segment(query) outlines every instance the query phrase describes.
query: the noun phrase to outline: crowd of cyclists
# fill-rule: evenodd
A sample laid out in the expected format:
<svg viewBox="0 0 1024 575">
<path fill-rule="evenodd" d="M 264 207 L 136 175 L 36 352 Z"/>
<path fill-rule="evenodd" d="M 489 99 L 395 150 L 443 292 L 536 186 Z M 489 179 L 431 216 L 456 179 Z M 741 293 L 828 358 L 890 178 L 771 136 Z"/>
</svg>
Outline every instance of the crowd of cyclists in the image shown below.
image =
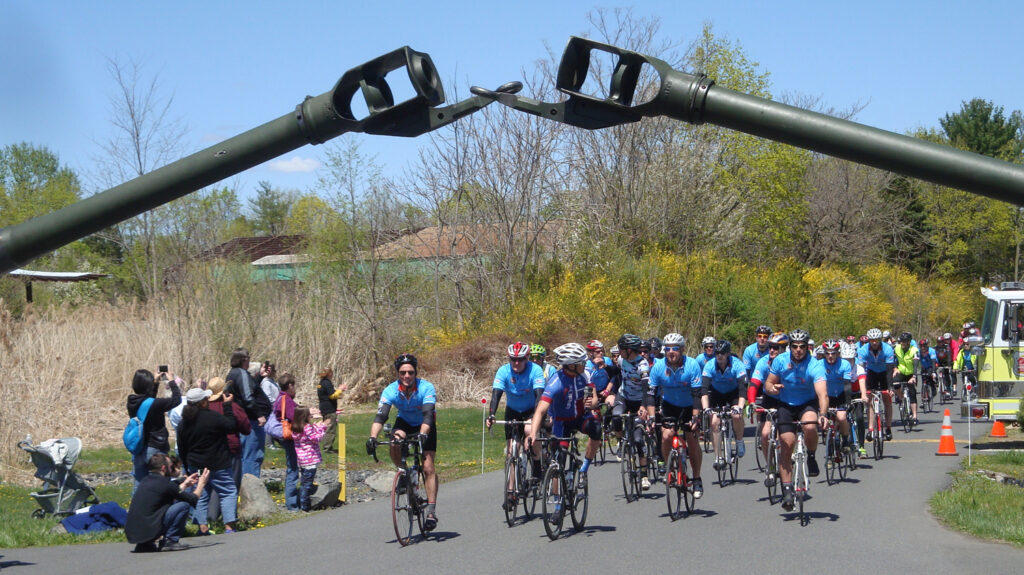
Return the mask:
<svg viewBox="0 0 1024 575">
<path fill-rule="evenodd" d="M 553 349 L 550 356 L 542 345 L 516 342 L 507 347 L 507 360 L 494 375 L 487 428 L 495 423 L 499 404 L 504 396 L 505 440 L 521 439 L 529 457 L 531 482 L 538 483 L 546 465 L 538 437 L 545 433 L 566 443 L 578 433 L 587 436 L 581 464 L 573 481 L 584 487 L 602 441 L 612 439 L 621 446 L 629 441 L 639 455 L 640 489 L 647 491 L 659 474 L 650 471 L 666 460 L 677 431 L 683 440 L 689 462 L 692 497 L 703 497 L 701 440 L 710 434 L 716 472 L 729 464 L 728 457 L 746 457 L 745 418 L 756 420 L 755 443 L 768 461 L 768 413 L 772 414 L 780 451 L 777 476 L 764 481 L 781 480 L 782 508 L 790 512 L 794 506 L 792 455 L 800 427 L 807 457 L 806 472 L 813 478 L 821 473 L 816 456 L 820 431 L 834 425 L 840 435 L 842 453 L 866 458 L 865 442 L 892 440 L 892 399 L 909 390 L 908 426 L 917 425 L 919 384 L 926 387 L 925 396 L 951 399 L 959 393 L 949 373 L 960 370 L 969 382 L 974 366 L 970 348 L 962 342 L 978 331 L 973 322 L 966 322 L 957 340 L 949 332 L 939 336 L 933 347 L 927 337 L 915 340 L 909 331 L 894 336 L 875 327 L 858 337 L 830 338 L 816 345 L 806 330 L 774 331 L 764 324 L 755 330 L 755 341 L 740 351 L 729 341 L 706 335 L 694 357 L 687 354 L 687 339 L 677 332 L 647 339 L 624 333 L 609 350 L 596 338 L 585 345 L 570 342 Z M 429 465 L 424 469 L 429 486 L 429 527 L 436 526 L 437 481 L 432 468 L 436 444 L 433 385 L 417 377 L 415 357 L 404 353 L 395 363 L 401 377 L 384 391 L 366 448 L 373 449 L 392 404 L 400 409 L 395 435 L 419 434 Z M 884 395 L 884 430 L 874 428 L 875 416 L 867 396 L 876 390 Z M 516 490 L 506 489 L 505 511 L 518 505 Z M 401 453 L 391 450 L 394 464 L 402 465 Z M 722 441 L 727 434 L 729 419 L 735 439 Z M 627 428 L 626 420 L 642 423 Z"/>
</svg>

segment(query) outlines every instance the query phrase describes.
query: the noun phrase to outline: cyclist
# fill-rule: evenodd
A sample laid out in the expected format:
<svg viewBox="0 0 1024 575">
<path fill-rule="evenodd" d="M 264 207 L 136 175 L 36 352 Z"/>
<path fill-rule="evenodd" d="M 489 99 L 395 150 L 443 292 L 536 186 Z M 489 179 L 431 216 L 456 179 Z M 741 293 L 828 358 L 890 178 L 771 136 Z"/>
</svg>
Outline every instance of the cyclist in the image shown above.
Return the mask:
<svg viewBox="0 0 1024 575">
<path fill-rule="evenodd" d="M 857 425 L 857 444 L 859 448 L 858 454 L 860 458 L 867 458 L 867 452 L 864 446 L 865 428 L 865 413 L 864 406 L 866 402 L 866 373 L 863 367 L 857 364 L 857 344 L 847 344 L 841 351 L 841 358 L 851 365 L 851 399 L 854 395 L 863 401 L 851 409 L 848 415 L 854 418 Z"/>
<path fill-rule="evenodd" d="M 909 396 L 909 407 L 911 411 L 911 425 L 918 425 L 917 410 L 917 396 L 915 372 L 915 365 L 918 361 L 918 349 L 910 345 L 914 337 L 908 332 L 902 332 L 898 338 L 899 344 L 893 349 L 897 364 L 893 370 L 893 385 L 897 393 L 901 393 L 897 386 L 907 385 Z"/>
<path fill-rule="evenodd" d="M 506 421 L 524 421 L 524 435 L 529 433 L 530 424 L 537 401 L 542 393 L 545 385 L 545 381 L 542 368 L 527 359 L 531 348 L 523 342 L 515 342 L 507 347 L 508 362 L 501 366 L 494 376 L 489 414 L 485 425 L 490 430 L 495 420 L 496 410 L 503 394 L 507 394 L 505 416 Z M 531 455 L 533 477 L 539 481 L 541 477 L 540 449 L 539 445 L 535 445 Z M 512 439 L 517 431 L 515 425 L 505 425 L 506 450 L 510 447 Z M 515 508 L 514 485 L 509 485 L 508 500 L 502 503 L 506 510 Z"/>
<path fill-rule="evenodd" d="M 418 360 L 413 354 L 404 353 L 395 358 L 394 365 L 399 378 L 387 386 L 381 394 L 376 415 L 371 425 L 369 438 L 367 442 L 367 450 L 370 454 L 375 450 L 378 435 L 388 419 L 391 407 L 396 406 L 398 413 L 392 433 L 394 438 L 403 439 L 411 435 L 416 436 L 422 442 L 423 454 L 422 471 L 427 494 L 426 519 L 423 526 L 424 531 L 431 531 L 436 528 L 438 521 L 435 509 L 438 490 L 438 481 L 435 469 L 435 458 L 437 442 L 437 429 L 435 415 L 436 391 L 432 383 L 417 376 Z M 396 466 L 403 467 L 401 446 L 393 443 L 390 447 L 390 457 Z"/>
<path fill-rule="evenodd" d="M 579 431 L 590 437 L 586 445 L 584 458 L 580 471 L 579 483 L 586 484 L 589 467 L 594 458 L 601 440 L 601 430 L 597 420 L 593 416 L 593 410 L 597 400 L 584 373 L 587 356 L 585 348 L 577 343 L 567 343 L 552 350 L 560 368 L 548 379 L 533 415 L 533 420 L 526 439 L 526 446 L 532 449 L 536 443 L 537 431 L 541 426 L 547 413 L 552 418 L 552 434 L 556 437 L 570 437 Z"/>
<path fill-rule="evenodd" d="M 585 372 L 588 379 L 595 389 L 602 397 L 606 397 L 610 391 L 611 379 L 610 371 L 616 371 L 614 365 L 609 357 L 603 355 L 604 347 L 602 342 L 595 339 L 588 342 L 586 346 L 588 358 L 586 365 Z"/>
<path fill-rule="evenodd" d="M 820 346 L 824 353 L 824 359 L 820 361 L 825 371 L 827 392 L 830 406 L 834 406 L 837 410 L 836 419 L 842 439 L 842 445 L 843 451 L 848 451 L 853 442 L 850 436 L 850 426 L 847 416 L 847 411 L 849 403 L 849 388 L 852 382 L 851 368 L 850 363 L 841 358 L 842 346 L 839 340 L 833 339 L 828 339 Z"/>
<path fill-rule="evenodd" d="M 858 353 L 861 348 L 865 346 L 869 343 L 869 339 L 867 335 L 865 334 L 866 335 L 861 335 L 858 342 L 857 347 Z"/>
<path fill-rule="evenodd" d="M 702 353 L 697 355 L 696 359 L 702 371 L 706 363 L 714 358 L 714 347 L 717 340 L 713 337 L 709 336 L 705 336 L 702 341 Z"/>
<path fill-rule="evenodd" d="M 700 423 L 699 412 L 694 406 L 694 394 L 699 397 L 701 388 L 701 370 L 696 360 L 685 355 L 686 340 L 680 333 L 668 333 L 663 340 L 665 358 L 656 361 L 650 372 L 650 387 L 661 400 L 661 414 L 664 422 L 674 422 L 687 444 L 688 457 L 692 463 L 693 472 L 694 497 L 700 499 L 703 494 L 701 475 L 702 454 L 695 432 Z M 667 460 L 671 445 L 673 428 L 666 424 L 662 431 L 661 444 L 662 458 Z M 648 417 L 654 417 L 654 406 L 648 406 Z"/>
<path fill-rule="evenodd" d="M 889 344 L 890 346 L 894 346 L 896 342 L 895 341 L 890 331 L 885 329 L 882 333 L 882 339 L 883 343 Z"/>
<path fill-rule="evenodd" d="M 976 375 L 976 369 L 975 358 L 970 347 L 966 342 L 961 344 L 955 361 L 953 366 L 954 370 L 963 372 L 964 396 L 965 400 L 970 400 L 977 392 L 966 393 L 966 384 L 971 383 L 973 388 L 977 386 Z M 978 329 L 971 327 L 966 330 L 965 338 L 976 335 Z"/>
<path fill-rule="evenodd" d="M 863 400 L 867 401 L 867 393 L 874 391 L 888 392 L 892 383 L 892 372 L 896 364 L 896 360 L 893 348 L 888 344 L 882 341 L 882 332 L 877 328 L 872 328 L 867 331 L 868 344 L 858 350 L 857 363 L 864 368 L 866 375 L 866 387 L 862 387 Z M 886 419 L 885 440 L 891 440 L 892 400 L 890 393 L 883 393 L 883 398 L 886 411 Z M 874 431 L 874 413 L 869 403 L 869 434 L 866 438 L 868 442 L 872 440 L 870 432 Z"/>
<path fill-rule="evenodd" d="M 950 343 L 953 335 L 947 332 L 938 338 L 933 350 L 935 354 L 936 364 L 936 368 L 947 368 L 943 371 L 942 391 L 944 399 L 949 399 L 956 396 L 956 392 L 955 385 L 953 384 L 951 371 L 955 357 L 951 349 Z"/>
<path fill-rule="evenodd" d="M 651 349 L 650 355 L 648 358 L 651 366 L 655 360 L 664 358 L 664 353 L 662 349 L 663 345 L 662 340 L 656 336 L 649 339 L 648 343 Z"/>
<path fill-rule="evenodd" d="M 756 366 L 758 361 L 769 353 L 769 339 L 772 333 L 771 327 L 765 325 L 761 325 L 757 327 L 755 334 L 755 342 L 746 347 L 742 354 L 742 363 L 747 373 L 750 374 Z"/>
<path fill-rule="evenodd" d="M 715 347 L 715 360 L 707 362 L 702 373 L 702 393 L 701 404 L 705 411 L 727 406 L 732 406 L 731 416 L 735 433 L 736 443 L 735 451 L 739 458 L 745 456 L 745 444 L 743 438 L 744 423 L 742 416 L 747 397 L 748 376 L 742 361 L 731 354 L 731 343 L 726 340 L 718 340 Z M 716 456 L 713 469 L 719 470 L 727 463 L 722 455 L 721 439 L 720 434 L 713 432 L 712 439 Z M 718 430 L 720 423 L 716 410 L 712 415 L 711 430 Z"/>
<path fill-rule="evenodd" d="M 937 357 L 934 349 L 929 347 L 929 339 L 923 338 L 918 341 L 920 368 L 922 379 L 922 385 L 928 385 L 930 390 L 930 396 L 934 398 L 937 391 L 935 372 L 935 368 L 937 365 Z M 924 407 L 922 400 L 922 407 Z"/>
<path fill-rule="evenodd" d="M 653 404 L 653 397 L 649 388 L 649 363 L 641 353 L 643 342 L 637 335 L 627 333 L 620 337 L 617 343 L 620 350 L 620 375 L 621 381 L 613 409 L 613 429 L 621 438 L 623 430 L 623 414 L 634 413 L 650 426 L 654 421 L 649 420 L 647 407 Z M 632 441 L 640 457 L 641 473 L 641 488 L 647 491 L 650 487 L 650 482 L 647 476 L 647 454 L 645 453 L 643 431 L 636 427 L 630 431 Z"/>
<path fill-rule="evenodd" d="M 824 426 L 829 404 L 828 400 L 825 371 L 821 363 L 812 359 L 808 347 L 809 335 L 806 331 L 799 329 L 789 333 L 789 350 L 773 359 L 765 385 L 766 393 L 779 395 L 778 417 L 778 427 L 780 442 L 780 455 L 779 468 L 783 491 L 782 508 L 790 512 L 794 507 L 795 496 L 792 473 L 792 454 L 796 441 L 796 424 L 803 425 L 808 458 L 808 476 L 815 477 L 820 473 L 815 457 L 818 438 L 816 425 Z"/>
<path fill-rule="evenodd" d="M 545 382 L 556 369 L 555 366 L 545 362 L 546 354 L 546 348 L 539 344 L 531 344 L 530 349 L 531 361 L 541 367 Z"/>
<path fill-rule="evenodd" d="M 747 389 L 747 400 L 752 403 L 758 401 L 758 395 L 769 372 L 771 362 L 789 346 L 789 335 L 784 332 L 776 332 L 769 337 L 769 354 L 761 358 L 750 375 L 750 384 Z M 768 445 L 770 430 L 765 424 L 767 413 L 761 413 L 758 420 L 758 427 L 761 437 L 762 452 L 766 462 L 768 459 Z M 778 408 L 778 395 L 765 392 L 760 395 L 760 405 L 764 410 Z"/>
<path fill-rule="evenodd" d="M 616 345 L 609 349 L 611 357 L 613 363 L 617 365 L 620 356 L 619 349 L 617 345 Z"/>
</svg>

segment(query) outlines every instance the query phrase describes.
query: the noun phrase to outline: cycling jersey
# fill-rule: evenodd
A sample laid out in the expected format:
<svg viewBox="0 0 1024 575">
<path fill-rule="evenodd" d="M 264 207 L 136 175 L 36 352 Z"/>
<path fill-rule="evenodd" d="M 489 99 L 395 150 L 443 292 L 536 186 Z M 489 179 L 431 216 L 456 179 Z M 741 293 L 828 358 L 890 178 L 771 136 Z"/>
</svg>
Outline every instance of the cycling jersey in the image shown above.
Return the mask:
<svg viewBox="0 0 1024 575">
<path fill-rule="evenodd" d="M 920 366 L 923 371 L 930 371 L 939 363 L 934 348 L 928 348 L 927 351 L 921 350 L 920 358 Z"/>
<path fill-rule="evenodd" d="M 834 363 L 830 364 L 827 360 L 820 360 L 819 363 L 824 370 L 826 379 L 828 396 L 833 397 L 840 397 L 845 393 L 846 385 L 850 384 L 852 377 L 850 363 L 839 358 Z"/>
<path fill-rule="evenodd" d="M 904 351 L 902 344 L 897 344 L 893 350 L 896 360 L 898 373 L 908 377 L 914 375 L 914 359 L 916 359 L 918 351 L 915 347 L 909 346 Z"/>
<path fill-rule="evenodd" d="M 759 360 L 751 376 L 750 381 L 755 387 L 763 389 L 763 384 L 769 373 L 772 358 L 766 355 Z M 771 394 L 766 391 L 768 390 L 763 390 L 763 394 L 769 397 L 778 398 L 778 394 Z"/>
<path fill-rule="evenodd" d="M 948 344 L 943 343 L 937 345 L 931 349 L 936 360 L 936 365 L 947 367 L 950 367 L 955 357 Z"/>
<path fill-rule="evenodd" d="M 591 383 L 595 388 L 596 391 L 601 392 L 607 388 L 610 382 L 610 376 L 606 368 L 607 366 L 614 365 L 609 357 L 604 356 L 604 367 L 597 369 L 593 361 L 587 360 L 585 369 L 585 373 Z"/>
<path fill-rule="evenodd" d="M 432 383 L 426 380 L 417 378 L 415 390 L 408 397 L 400 391 L 398 379 L 394 381 L 383 390 L 377 408 L 387 405 L 397 408 L 399 418 L 414 426 L 422 425 L 424 417 L 422 409 L 425 404 L 436 404 L 436 391 Z"/>
<path fill-rule="evenodd" d="M 527 366 L 522 373 L 515 373 L 511 368 L 511 364 L 507 363 L 501 366 L 497 371 L 491 388 L 503 391 L 506 395 L 506 403 L 509 409 L 520 412 L 525 412 L 533 409 L 536 403 L 534 389 L 544 389 L 545 381 L 541 367 L 532 362 L 527 362 Z"/>
<path fill-rule="evenodd" d="M 973 355 L 968 348 L 962 347 L 959 351 L 958 355 L 954 364 L 954 369 L 959 370 L 971 370 L 975 369 L 973 359 Z"/>
<path fill-rule="evenodd" d="M 893 348 L 885 342 L 881 342 L 881 347 L 877 353 L 872 352 L 869 344 L 863 346 L 858 350 L 857 363 L 865 367 L 866 371 L 870 371 L 878 373 L 883 373 L 887 371 L 889 364 L 895 364 L 896 360 Z"/>
<path fill-rule="evenodd" d="M 702 373 L 702 377 L 710 378 L 710 384 L 712 388 L 720 393 L 730 393 L 737 390 L 740 381 L 746 379 L 747 373 L 742 361 L 734 356 L 730 355 L 728 364 L 724 370 L 719 370 L 717 360 L 707 362 Z"/>
<path fill-rule="evenodd" d="M 646 359 L 639 357 L 635 360 L 635 363 L 628 361 L 623 356 L 620 360 L 621 380 L 619 391 L 619 396 L 626 400 L 636 402 L 642 401 L 644 394 L 647 393 L 649 384 L 649 365 Z"/>
<path fill-rule="evenodd" d="M 702 371 L 706 363 L 710 360 L 714 358 L 714 354 L 700 353 L 696 358 L 698 365 Z"/>
<path fill-rule="evenodd" d="M 670 367 L 665 359 L 658 359 L 651 370 L 650 375 L 650 387 L 667 403 L 675 407 L 693 407 L 693 392 L 700 389 L 701 383 L 701 373 L 697 360 L 683 355 L 681 366 L 677 368 Z"/>
<path fill-rule="evenodd" d="M 810 402 L 816 398 L 815 382 L 826 380 L 826 375 L 819 361 L 813 360 L 810 353 L 803 361 L 796 363 L 792 362 L 791 352 L 788 351 L 777 356 L 771 364 L 770 373 L 776 375 L 783 387 L 779 393 L 779 401 L 792 406 L 799 406 Z"/>
<path fill-rule="evenodd" d="M 541 400 L 550 404 L 548 414 L 554 419 L 560 421 L 568 421 L 583 416 L 584 410 L 585 390 L 588 384 L 585 376 L 581 375 L 572 378 L 559 369 L 547 380 Z"/>
<path fill-rule="evenodd" d="M 742 363 L 748 374 L 755 368 L 758 361 L 763 357 L 767 356 L 769 352 L 768 344 L 766 342 L 764 349 L 760 350 L 756 342 L 749 345 L 744 351 L 742 355 Z"/>
</svg>

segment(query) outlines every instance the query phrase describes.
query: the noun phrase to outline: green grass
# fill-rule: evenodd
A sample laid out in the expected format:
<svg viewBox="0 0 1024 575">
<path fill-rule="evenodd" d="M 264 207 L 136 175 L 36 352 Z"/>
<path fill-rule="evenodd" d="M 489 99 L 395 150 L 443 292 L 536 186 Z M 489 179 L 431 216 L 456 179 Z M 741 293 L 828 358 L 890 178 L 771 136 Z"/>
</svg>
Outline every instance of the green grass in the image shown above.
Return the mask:
<svg viewBox="0 0 1024 575">
<path fill-rule="evenodd" d="M 1024 488 L 1016 486 L 999 483 L 977 473 L 980 469 L 999 472 L 1018 479 L 1024 479 L 1024 453 L 1015 451 L 986 455 L 972 457 L 972 464 L 968 467 L 966 459 L 962 460 L 962 469 L 954 472 L 952 485 L 947 489 L 934 495 L 931 500 L 932 511 L 946 525 L 981 538 L 1008 542 L 1018 546 L 1024 546 Z"/>
<path fill-rule="evenodd" d="M 6 548 L 102 542 L 124 542 L 123 531 L 119 530 L 80 535 L 50 533 L 51 529 L 60 522 L 52 516 L 37 520 L 30 515 L 38 506 L 29 494 L 39 489 L 0 483 L 0 548 Z M 438 410 L 438 453 L 436 464 L 441 481 L 449 481 L 480 473 L 482 409 L 477 408 L 450 408 Z M 366 454 L 365 443 L 375 413 L 369 412 L 343 416 L 338 422 L 346 424 L 347 470 L 372 469 L 386 470 L 393 468 L 385 449 L 378 449 L 379 464 Z M 130 458 L 122 446 L 85 449 L 74 469 L 79 474 L 130 471 L 132 467 Z M 504 432 L 498 425 L 486 439 L 485 470 L 495 470 L 503 465 Z M 95 487 L 100 501 L 115 501 L 127 510 L 131 492 L 131 482 Z M 302 516 L 283 512 L 240 527 L 251 529 L 286 522 Z M 284 450 L 266 450 L 264 468 L 284 468 Z M 279 502 L 283 499 L 283 485 L 270 483 L 268 488 L 272 497 Z M 338 460 L 336 455 L 325 453 L 323 465 L 336 468 Z M 190 525 L 189 532 L 193 533 L 196 528 Z"/>
</svg>

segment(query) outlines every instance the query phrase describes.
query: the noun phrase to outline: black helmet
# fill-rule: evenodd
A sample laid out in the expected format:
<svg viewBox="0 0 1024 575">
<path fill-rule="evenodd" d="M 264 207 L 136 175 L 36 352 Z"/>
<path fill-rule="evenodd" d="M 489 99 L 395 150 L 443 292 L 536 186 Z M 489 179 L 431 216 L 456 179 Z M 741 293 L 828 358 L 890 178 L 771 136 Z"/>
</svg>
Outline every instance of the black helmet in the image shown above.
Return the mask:
<svg viewBox="0 0 1024 575">
<path fill-rule="evenodd" d="M 901 342 L 910 342 L 914 339 L 913 338 L 912 334 L 909 332 L 902 332 L 898 337 L 898 341 Z"/>
<path fill-rule="evenodd" d="M 755 335 L 772 335 L 772 330 L 769 326 L 765 325 L 761 325 L 756 328 Z"/>
<path fill-rule="evenodd" d="M 727 355 L 731 353 L 731 343 L 727 340 L 717 340 L 715 346 L 715 354 L 725 354 Z"/>
<path fill-rule="evenodd" d="M 618 340 L 618 347 L 622 350 L 630 349 L 640 351 L 642 343 L 639 337 L 633 334 L 628 333 L 621 336 Z"/>
<path fill-rule="evenodd" d="M 790 332 L 789 337 L 791 343 L 808 343 L 810 339 L 809 333 L 806 330 L 798 329 Z"/>
<path fill-rule="evenodd" d="M 662 340 L 657 337 L 653 337 L 648 340 L 648 344 L 650 345 L 652 352 L 656 354 L 661 353 L 661 349 L 663 345 Z"/>
<path fill-rule="evenodd" d="M 418 360 L 413 354 L 403 353 L 396 358 L 394 362 L 395 371 L 399 370 L 401 365 L 406 364 L 411 364 L 414 369 L 418 369 Z"/>
</svg>

